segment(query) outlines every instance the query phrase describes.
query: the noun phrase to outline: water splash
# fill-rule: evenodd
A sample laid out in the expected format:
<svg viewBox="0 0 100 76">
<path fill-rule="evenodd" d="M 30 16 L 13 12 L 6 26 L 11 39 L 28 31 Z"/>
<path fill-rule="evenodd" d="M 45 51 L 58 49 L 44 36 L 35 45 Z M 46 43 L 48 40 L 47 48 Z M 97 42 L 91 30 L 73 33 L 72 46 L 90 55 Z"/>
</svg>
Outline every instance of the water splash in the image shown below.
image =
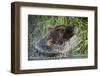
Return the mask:
<svg viewBox="0 0 100 76">
<path fill-rule="evenodd" d="M 29 49 L 28 54 L 29 52 L 28 57 L 29 60 L 35 60 L 33 59 L 38 60 L 52 59 L 56 59 L 69 58 L 80 58 L 82 56 L 82 57 L 86 57 L 87 56 L 80 55 L 75 55 L 74 56 L 73 51 L 77 51 L 75 50 L 78 49 L 78 45 L 80 45 L 81 41 L 80 42 L 79 37 L 76 36 L 78 35 L 74 35 L 69 41 L 66 41 L 64 45 L 65 45 L 62 49 L 63 44 L 62 46 L 57 45 L 53 45 L 52 47 L 52 51 L 49 51 L 49 49 L 43 50 L 38 46 L 37 45 L 38 42 L 43 39 L 48 35 L 48 31 L 43 31 L 46 30 L 47 30 L 47 28 L 49 25 L 45 28 L 42 26 L 45 25 L 47 25 L 48 23 L 48 21 L 44 23 L 46 24 L 43 23 L 45 22 L 41 23 L 43 22 L 37 24 L 33 24 L 33 26 L 36 26 L 33 32 L 31 33 L 29 33 Z M 40 49 L 41 52 L 44 52 L 45 50 L 45 52 L 50 54 L 54 53 L 58 53 L 62 55 L 60 55 L 55 57 L 45 57 L 41 55 L 42 56 L 38 56 L 38 54 L 36 54 L 36 48 Z"/>
</svg>

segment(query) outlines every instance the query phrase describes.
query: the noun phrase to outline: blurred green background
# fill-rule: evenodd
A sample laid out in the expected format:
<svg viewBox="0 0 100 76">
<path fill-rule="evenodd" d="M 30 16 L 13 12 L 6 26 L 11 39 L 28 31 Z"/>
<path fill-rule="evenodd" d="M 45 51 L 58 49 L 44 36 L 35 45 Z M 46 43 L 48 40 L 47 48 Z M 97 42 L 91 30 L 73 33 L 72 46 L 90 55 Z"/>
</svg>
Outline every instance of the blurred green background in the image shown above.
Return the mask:
<svg viewBox="0 0 100 76">
<path fill-rule="evenodd" d="M 65 16 L 51 16 L 35 15 L 28 15 L 28 46 L 29 56 L 31 55 L 31 51 L 32 51 L 37 40 L 38 40 L 44 36 L 48 33 L 48 27 L 51 26 L 58 24 L 66 24 L 66 26 L 72 24 L 77 25 L 78 29 L 78 31 L 76 35 L 77 35 L 78 39 L 79 43 L 80 42 L 77 46 L 77 48 L 76 46 L 72 52 L 72 54 L 79 55 L 79 56 L 83 56 L 87 57 L 88 55 L 88 18 L 86 17 L 81 17 Z"/>
</svg>

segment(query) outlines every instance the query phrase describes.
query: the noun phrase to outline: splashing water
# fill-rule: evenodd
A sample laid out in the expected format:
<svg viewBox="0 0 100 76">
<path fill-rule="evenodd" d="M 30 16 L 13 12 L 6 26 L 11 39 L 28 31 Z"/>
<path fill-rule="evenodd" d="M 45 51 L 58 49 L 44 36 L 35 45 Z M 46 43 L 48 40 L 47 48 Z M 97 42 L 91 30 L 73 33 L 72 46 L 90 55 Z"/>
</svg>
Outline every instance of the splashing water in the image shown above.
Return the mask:
<svg viewBox="0 0 100 76">
<path fill-rule="evenodd" d="M 62 48 L 63 44 L 62 46 L 58 45 L 53 45 L 52 50 L 53 48 L 53 51 L 49 51 L 49 49 L 43 50 L 39 47 L 37 45 L 38 42 L 43 39 L 48 35 L 48 31 L 43 31 L 48 29 L 43 27 L 44 23 L 39 23 L 37 24 L 33 24 L 33 26 L 36 26 L 34 30 L 35 31 L 30 34 L 29 32 L 29 49 L 28 54 L 29 52 L 28 57 L 29 60 L 35 60 L 33 59 L 38 60 L 42 59 L 40 60 L 44 59 L 42 60 L 47 59 L 55 59 L 70 58 L 80 58 L 80 56 L 85 57 L 87 56 L 77 55 L 74 56 L 73 54 L 73 50 L 74 52 L 78 47 L 77 46 L 82 42 L 78 39 L 80 38 L 76 36 L 78 35 L 74 35 L 69 41 L 66 41 L 64 45 L 66 45 Z M 37 56 L 39 55 L 34 52 L 36 52 L 36 48 L 40 49 L 42 51 L 40 52 L 45 52 L 50 54 L 57 53 L 61 53 L 61 55 L 55 57 L 51 57 Z M 61 48 L 62 49 L 64 50 L 62 52 Z M 30 46 L 31 44 L 31 48 Z M 48 21 L 47 22 L 48 24 Z"/>
</svg>

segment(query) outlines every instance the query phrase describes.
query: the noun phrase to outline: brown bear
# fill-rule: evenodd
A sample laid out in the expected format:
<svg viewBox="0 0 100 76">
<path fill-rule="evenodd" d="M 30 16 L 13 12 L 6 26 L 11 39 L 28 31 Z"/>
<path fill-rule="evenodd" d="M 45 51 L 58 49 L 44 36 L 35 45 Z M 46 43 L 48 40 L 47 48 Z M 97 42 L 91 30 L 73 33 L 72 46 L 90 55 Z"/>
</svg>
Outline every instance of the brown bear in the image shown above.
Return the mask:
<svg viewBox="0 0 100 76">
<path fill-rule="evenodd" d="M 37 50 L 35 52 L 36 56 L 40 59 L 47 59 L 50 58 L 48 59 L 52 58 L 50 59 L 55 58 L 59 58 L 63 57 L 63 53 L 66 53 L 64 51 L 65 45 L 66 47 L 66 42 L 70 40 L 72 36 L 73 37 L 74 36 L 77 26 L 75 25 L 57 25 L 49 27 L 49 32 L 47 36 L 39 40 L 36 44 L 35 50 Z"/>
</svg>

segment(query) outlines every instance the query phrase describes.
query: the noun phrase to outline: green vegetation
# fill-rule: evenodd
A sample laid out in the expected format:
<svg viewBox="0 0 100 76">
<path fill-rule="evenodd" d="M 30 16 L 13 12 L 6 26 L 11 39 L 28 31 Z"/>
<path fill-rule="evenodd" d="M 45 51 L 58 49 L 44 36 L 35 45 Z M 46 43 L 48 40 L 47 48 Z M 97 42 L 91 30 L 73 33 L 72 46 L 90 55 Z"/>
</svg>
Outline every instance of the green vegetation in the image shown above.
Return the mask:
<svg viewBox="0 0 100 76">
<path fill-rule="evenodd" d="M 48 32 L 48 26 L 52 26 L 58 24 L 65 24 L 67 25 L 72 24 L 77 25 L 78 29 L 78 33 L 76 34 L 80 42 L 77 46 L 72 53 L 75 54 L 80 54 L 84 55 L 83 54 L 87 55 L 88 53 L 88 37 L 87 39 L 88 35 L 88 18 L 84 17 L 75 17 L 71 16 L 73 17 L 69 16 L 44 16 L 40 15 L 42 16 L 38 15 L 29 15 L 28 18 L 28 34 L 29 46 L 28 44 L 29 48 L 29 51 L 34 48 L 34 45 L 36 41 L 34 38 L 37 37 L 37 41 L 41 36 L 42 38 L 42 35 L 46 35 Z"/>
</svg>

